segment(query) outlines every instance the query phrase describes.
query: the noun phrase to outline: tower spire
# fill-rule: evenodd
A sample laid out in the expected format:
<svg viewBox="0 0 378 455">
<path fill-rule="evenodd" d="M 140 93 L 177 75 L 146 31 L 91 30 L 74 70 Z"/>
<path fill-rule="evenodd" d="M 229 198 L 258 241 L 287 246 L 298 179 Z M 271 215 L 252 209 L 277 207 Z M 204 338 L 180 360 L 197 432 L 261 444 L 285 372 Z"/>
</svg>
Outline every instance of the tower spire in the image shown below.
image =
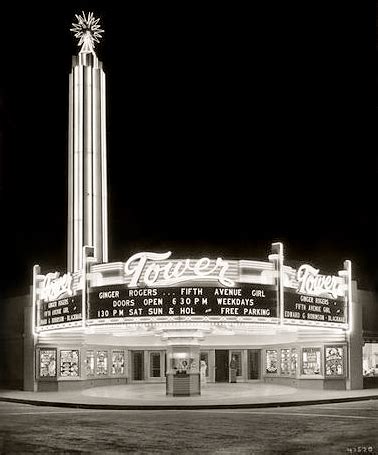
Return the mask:
<svg viewBox="0 0 378 455">
<path fill-rule="evenodd" d="M 75 14 L 78 23 L 72 23 L 73 28 L 70 29 L 70 31 L 74 32 L 74 36 L 79 39 L 78 46 L 82 46 L 80 52 L 83 53 L 94 53 L 94 49 L 95 43 L 99 43 L 99 39 L 104 30 L 100 28 L 99 21 L 101 19 L 94 17 L 92 12 L 88 13 L 87 18 L 84 12 L 80 15 Z"/>
<path fill-rule="evenodd" d="M 79 39 L 79 46 L 82 46 L 79 55 L 74 57 L 69 81 L 69 130 L 68 153 L 68 223 L 67 246 L 68 271 L 73 272 L 81 271 L 83 265 L 83 247 L 88 246 L 94 247 L 94 254 L 97 261 L 101 263 L 108 261 L 107 218 L 107 181 L 106 150 L 106 80 L 102 65 L 94 51 L 94 43 L 98 42 L 103 31 L 91 12 L 87 15 L 83 12 L 81 16 L 76 14 L 77 22 L 72 30 Z"/>
</svg>

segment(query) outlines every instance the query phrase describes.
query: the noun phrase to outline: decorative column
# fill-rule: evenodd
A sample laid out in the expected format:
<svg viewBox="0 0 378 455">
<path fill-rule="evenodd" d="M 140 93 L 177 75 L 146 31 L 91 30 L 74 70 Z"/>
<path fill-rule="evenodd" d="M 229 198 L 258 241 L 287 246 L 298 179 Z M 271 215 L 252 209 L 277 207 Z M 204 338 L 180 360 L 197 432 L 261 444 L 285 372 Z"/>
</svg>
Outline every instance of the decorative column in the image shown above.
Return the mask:
<svg viewBox="0 0 378 455">
<path fill-rule="evenodd" d="M 349 329 L 346 334 L 347 342 L 348 340 L 347 353 L 347 360 L 346 365 L 347 373 L 346 390 L 363 389 L 363 379 L 362 375 L 363 367 L 363 360 L 362 311 L 362 307 L 357 297 L 357 283 L 352 280 L 352 264 L 350 260 L 344 260 L 344 270 L 339 272 L 339 275 L 344 278 L 345 288 L 345 303 L 348 310 L 348 319 Z"/>
<path fill-rule="evenodd" d="M 283 243 L 277 242 L 272 244 L 272 249 L 271 247 L 272 254 L 268 256 L 270 261 L 274 262 L 275 265 L 277 289 L 277 302 L 278 306 L 277 310 L 277 314 L 280 319 L 281 326 L 283 325 L 284 315 L 284 287 L 283 272 L 284 262 L 283 247 Z"/>
</svg>

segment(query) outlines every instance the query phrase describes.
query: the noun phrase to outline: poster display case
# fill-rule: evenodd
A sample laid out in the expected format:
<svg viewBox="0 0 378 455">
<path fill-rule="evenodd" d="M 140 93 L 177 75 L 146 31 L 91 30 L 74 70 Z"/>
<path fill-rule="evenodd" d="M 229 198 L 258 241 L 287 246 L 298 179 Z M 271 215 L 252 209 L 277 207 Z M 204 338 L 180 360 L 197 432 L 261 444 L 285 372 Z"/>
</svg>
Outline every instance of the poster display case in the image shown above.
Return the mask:
<svg viewBox="0 0 378 455">
<path fill-rule="evenodd" d="M 321 348 L 302 348 L 302 367 L 301 374 L 306 376 L 317 375 L 321 374 Z"/>
<path fill-rule="evenodd" d="M 123 375 L 125 370 L 125 352 L 120 350 L 116 350 L 118 351 L 112 351 L 112 375 Z"/>
<path fill-rule="evenodd" d="M 291 371 L 291 358 L 290 353 L 291 355 L 291 350 L 289 349 L 281 349 L 281 366 L 280 364 L 281 375 L 290 375 Z"/>
<path fill-rule="evenodd" d="M 277 374 L 278 372 L 278 351 L 276 350 L 267 350 L 266 353 L 266 373 L 269 374 Z"/>
<path fill-rule="evenodd" d="M 297 371 L 298 361 L 298 353 L 296 348 L 292 348 L 291 351 L 291 361 L 290 365 L 291 373 L 292 375 L 296 375 Z"/>
<path fill-rule="evenodd" d="M 325 376 L 328 378 L 341 378 L 345 377 L 345 372 L 344 361 L 345 363 L 344 347 L 339 345 L 335 345 L 333 346 L 325 346 Z"/>
<path fill-rule="evenodd" d="M 94 376 L 95 374 L 95 358 L 94 351 L 92 350 L 90 350 L 86 352 L 86 372 L 87 376 Z"/>
<path fill-rule="evenodd" d="M 60 377 L 79 377 L 79 350 L 60 350 Z"/>
<path fill-rule="evenodd" d="M 39 378 L 57 378 L 57 349 L 40 349 L 39 351 L 38 374 Z"/>
<path fill-rule="evenodd" d="M 108 373 L 108 351 L 97 351 L 96 354 L 96 375 L 98 376 L 107 375 Z"/>
</svg>

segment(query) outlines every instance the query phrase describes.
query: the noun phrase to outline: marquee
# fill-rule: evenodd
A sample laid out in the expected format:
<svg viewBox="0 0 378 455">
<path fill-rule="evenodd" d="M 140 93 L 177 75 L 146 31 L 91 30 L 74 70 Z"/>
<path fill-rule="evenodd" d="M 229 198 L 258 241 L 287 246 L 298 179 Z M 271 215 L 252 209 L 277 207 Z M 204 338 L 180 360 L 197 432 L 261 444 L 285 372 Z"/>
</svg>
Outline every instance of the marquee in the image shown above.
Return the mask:
<svg viewBox="0 0 378 455">
<path fill-rule="evenodd" d="M 73 327 L 114 324 L 187 322 L 235 322 L 298 325 L 348 329 L 350 322 L 348 318 L 348 282 L 345 270 L 333 275 L 325 275 L 310 264 L 303 264 L 296 269 L 278 262 L 277 255 L 271 255 L 268 261 L 244 260 L 227 260 L 220 257 L 211 259 L 206 257 L 200 258 L 172 259 L 170 251 L 162 253 L 142 252 L 133 255 L 124 262 L 89 264 L 87 270 L 60 276 L 59 272 L 40 274 L 39 266 L 35 266 L 34 293 L 34 326 L 36 332 Z"/>
</svg>

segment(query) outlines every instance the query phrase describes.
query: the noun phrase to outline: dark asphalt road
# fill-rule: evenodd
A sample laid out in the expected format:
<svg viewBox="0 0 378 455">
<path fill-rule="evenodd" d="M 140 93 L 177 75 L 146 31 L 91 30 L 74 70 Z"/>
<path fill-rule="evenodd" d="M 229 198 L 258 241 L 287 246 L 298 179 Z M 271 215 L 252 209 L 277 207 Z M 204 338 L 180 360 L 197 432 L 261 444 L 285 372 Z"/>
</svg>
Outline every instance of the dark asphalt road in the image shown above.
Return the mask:
<svg viewBox="0 0 378 455">
<path fill-rule="evenodd" d="M 115 454 L 124 453 L 153 454 L 282 454 L 291 453 L 302 454 L 378 453 L 378 400 L 296 407 L 289 408 L 170 411 L 107 411 L 53 408 L 0 402 L 0 444 L 1 454 L 46 453 L 72 454 L 76 453 Z"/>
</svg>

